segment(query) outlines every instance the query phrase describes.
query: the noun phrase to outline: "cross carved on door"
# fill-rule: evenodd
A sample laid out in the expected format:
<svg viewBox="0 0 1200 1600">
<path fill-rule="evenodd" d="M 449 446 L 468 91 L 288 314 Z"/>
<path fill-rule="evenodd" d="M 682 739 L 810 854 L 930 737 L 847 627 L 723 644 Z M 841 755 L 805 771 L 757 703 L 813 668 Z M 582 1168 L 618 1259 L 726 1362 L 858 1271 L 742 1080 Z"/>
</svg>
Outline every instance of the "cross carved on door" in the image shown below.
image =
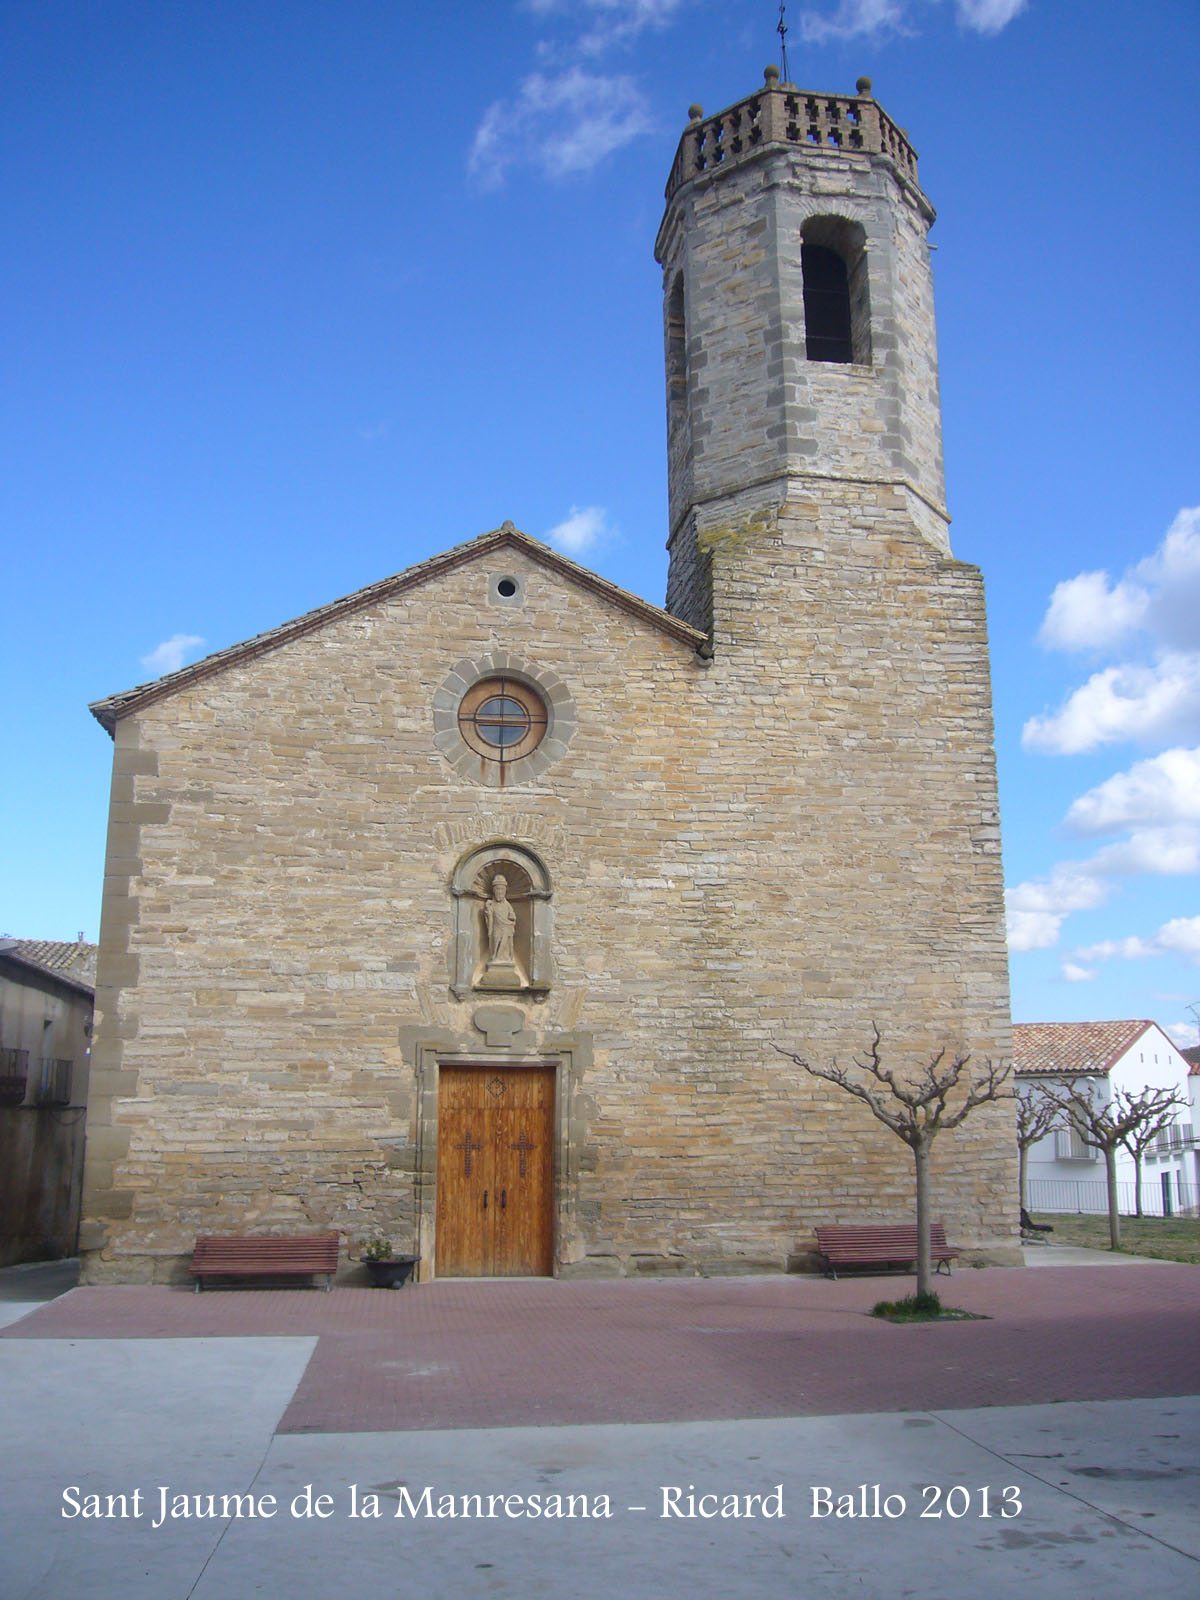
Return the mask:
<svg viewBox="0 0 1200 1600">
<path fill-rule="evenodd" d="M 526 1164 L 527 1155 L 537 1148 L 537 1144 L 529 1140 L 527 1132 L 522 1131 L 520 1139 L 511 1145 L 511 1149 L 519 1152 L 519 1175 L 521 1179 L 525 1179 L 527 1175 Z"/>
<path fill-rule="evenodd" d="M 464 1152 L 464 1176 L 470 1177 L 472 1154 L 480 1152 L 484 1147 L 481 1143 L 473 1141 L 469 1130 L 464 1136 L 463 1140 L 453 1147 Z"/>
</svg>

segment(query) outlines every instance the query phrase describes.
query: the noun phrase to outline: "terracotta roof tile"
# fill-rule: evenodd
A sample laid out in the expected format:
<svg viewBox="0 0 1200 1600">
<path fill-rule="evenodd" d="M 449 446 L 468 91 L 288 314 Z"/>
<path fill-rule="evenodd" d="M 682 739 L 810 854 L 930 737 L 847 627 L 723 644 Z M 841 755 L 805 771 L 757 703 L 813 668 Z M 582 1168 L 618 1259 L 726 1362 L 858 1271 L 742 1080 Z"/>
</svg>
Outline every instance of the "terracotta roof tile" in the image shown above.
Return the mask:
<svg viewBox="0 0 1200 1600">
<path fill-rule="evenodd" d="M 0 940 L 0 956 L 8 956 L 25 965 L 64 979 L 78 986 L 94 990 L 96 979 L 97 946 L 83 941 L 59 941 L 4 938 Z"/>
<path fill-rule="evenodd" d="M 1146 1019 L 1079 1023 L 1037 1023 L 1013 1024 L 1015 1069 L 1018 1075 L 1030 1073 L 1105 1074 L 1145 1031 L 1157 1025 Z"/>
</svg>

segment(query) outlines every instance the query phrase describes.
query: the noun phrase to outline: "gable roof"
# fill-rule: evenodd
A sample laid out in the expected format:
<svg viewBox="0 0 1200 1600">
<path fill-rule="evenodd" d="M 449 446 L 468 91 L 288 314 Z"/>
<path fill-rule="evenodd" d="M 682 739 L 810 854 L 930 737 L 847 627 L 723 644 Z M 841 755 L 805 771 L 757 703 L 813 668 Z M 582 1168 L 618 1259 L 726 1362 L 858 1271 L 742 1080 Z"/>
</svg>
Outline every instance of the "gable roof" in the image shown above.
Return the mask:
<svg viewBox="0 0 1200 1600">
<path fill-rule="evenodd" d="M 316 630 L 330 622 L 422 584 L 439 575 L 503 549 L 515 549 L 570 582 L 589 591 L 694 650 L 703 651 L 709 646 L 708 635 L 664 610 L 637 597 L 505 522 L 502 527 L 307 613 L 298 618 L 213 654 L 170 674 L 90 704 L 89 709 L 111 735 L 120 718 L 178 690 Z"/>
<path fill-rule="evenodd" d="M 62 981 L 91 995 L 95 990 L 97 946 L 83 941 L 56 941 L 3 938 L 0 942 L 0 958 L 6 958 L 24 967 Z"/>
<path fill-rule="evenodd" d="M 1147 1030 L 1158 1027 L 1147 1019 L 1080 1023 L 1030 1023 L 1013 1025 L 1014 1066 L 1017 1074 L 1105 1075 Z"/>
</svg>

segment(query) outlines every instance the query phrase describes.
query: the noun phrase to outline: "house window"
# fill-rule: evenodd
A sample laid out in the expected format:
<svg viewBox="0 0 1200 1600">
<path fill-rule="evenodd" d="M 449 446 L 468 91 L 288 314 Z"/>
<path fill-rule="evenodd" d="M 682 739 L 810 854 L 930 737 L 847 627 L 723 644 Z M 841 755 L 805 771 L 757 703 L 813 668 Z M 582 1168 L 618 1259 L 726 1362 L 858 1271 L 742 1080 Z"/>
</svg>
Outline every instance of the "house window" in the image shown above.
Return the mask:
<svg viewBox="0 0 1200 1600">
<path fill-rule="evenodd" d="M 35 1102 L 40 1105 L 68 1105 L 71 1099 L 73 1064 L 71 1060 L 43 1058 L 40 1063 L 40 1069 Z"/>
<path fill-rule="evenodd" d="M 1097 1159 L 1097 1150 L 1084 1142 L 1077 1127 L 1073 1125 L 1068 1129 L 1058 1130 L 1055 1135 L 1056 1147 L 1056 1158 L 1061 1160 L 1084 1161 L 1093 1161 Z"/>
</svg>

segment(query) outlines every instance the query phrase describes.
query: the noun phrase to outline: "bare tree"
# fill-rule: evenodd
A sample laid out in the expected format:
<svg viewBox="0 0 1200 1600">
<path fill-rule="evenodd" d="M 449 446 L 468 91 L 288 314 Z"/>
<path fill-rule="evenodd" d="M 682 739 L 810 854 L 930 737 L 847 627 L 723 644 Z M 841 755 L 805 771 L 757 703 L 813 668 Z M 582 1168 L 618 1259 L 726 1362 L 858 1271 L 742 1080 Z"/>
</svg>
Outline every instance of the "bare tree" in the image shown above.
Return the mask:
<svg viewBox="0 0 1200 1600">
<path fill-rule="evenodd" d="M 1018 1083 L 1015 1087 L 1017 1138 L 1019 1156 L 1019 1187 L 1020 1205 L 1027 1206 L 1026 1185 L 1027 1159 L 1029 1148 L 1054 1131 L 1062 1119 L 1061 1110 L 1039 1092 L 1040 1086 Z"/>
<path fill-rule="evenodd" d="M 1142 1162 L 1145 1155 L 1160 1133 L 1175 1121 L 1175 1110 L 1186 1103 L 1177 1096 L 1157 1110 L 1149 1107 L 1143 1120 L 1122 1137 L 1121 1142 L 1133 1159 L 1135 1172 L 1135 1209 L 1137 1218 L 1143 1217 L 1142 1184 Z M 1143 1090 L 1143 1096 L 1148 1095 L 1153 1091 Z"/>
<path fill-rule="evenodd" d="M 1110 1239 L 1110 1249 L 1121 1249 L 1121 1240 L 1116 1173 L 1116 1150 L 1133 1132 L 1186 1103 L 1173 1088 L 1145 1089 L 1135 1094 L 1117 1088 L 1110 1101 L 1103 1099 L 1099 1079 L 1081 1079 L 1040 1083 L 1041 1092 L 1059 1108 L 1084 1143 L 1102 1153 L 1105 1160 Z"/>
<path fill-rule="evenodd" d="M 930 1234 L 929 1180 L 931 1148 L 937 1133 L 957 1127 L 974 1108 L 987 1101 L 1012 1098 L 1004 1086 L 1012 1071 L 1011 1064 L 999 1067 L 989 1061 L 982 1075 L 962 1077 L 970 1059 L 969 1053 L 957 1054 L 947 1062 L 947 1050 L 943 1048 L 911 1079 L 898 1079 L 893 1071 L 883 1065 L 880 1049 L 882 1037 L 877 1024 L 872 1024 L 873 1039 L 864 1057 L 852 1059 L 860 1077 L 837 1065 L 820 1066 L 777 1045 L 776 1049 L 812 1075 L 836 1085 L 864 1103 L 875 1117 L 907 1144 L 913 1153 L 916 1176 L 917 1243 L 917 1293 L 932 1293 Z M 958 1099 L 960 1084 L 965 1093 Z"/>
</svg>

